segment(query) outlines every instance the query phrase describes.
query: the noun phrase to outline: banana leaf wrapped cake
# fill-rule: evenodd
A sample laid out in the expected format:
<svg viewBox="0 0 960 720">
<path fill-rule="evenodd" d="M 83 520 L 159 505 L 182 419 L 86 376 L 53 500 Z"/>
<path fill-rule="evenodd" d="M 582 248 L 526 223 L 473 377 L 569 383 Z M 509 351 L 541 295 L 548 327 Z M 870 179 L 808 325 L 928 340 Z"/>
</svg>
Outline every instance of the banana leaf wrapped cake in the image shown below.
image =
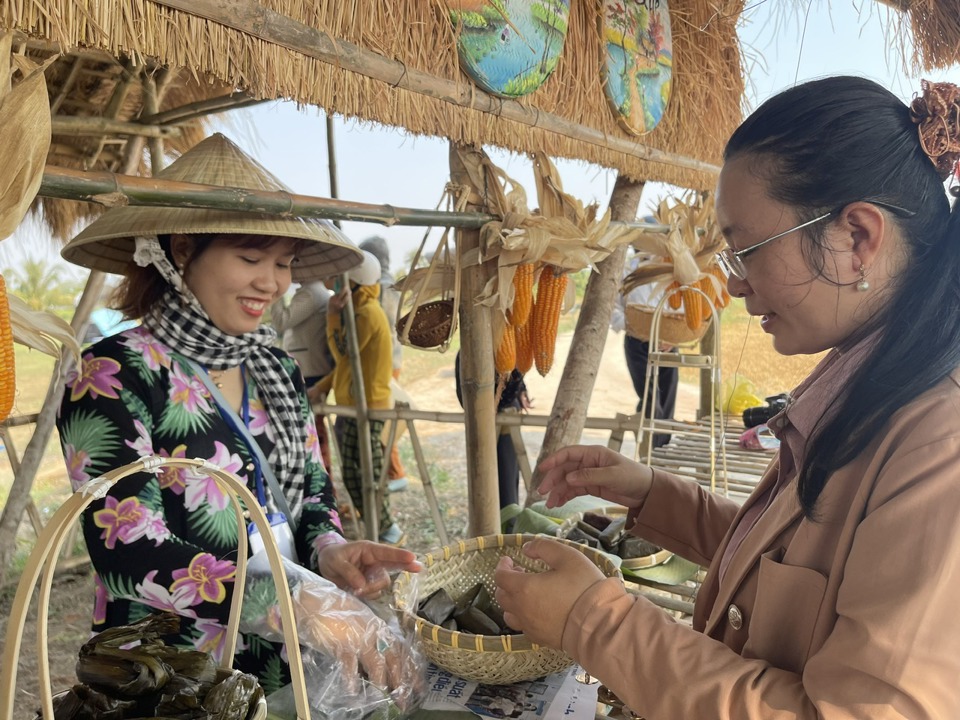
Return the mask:
<svg viewBox="0 0 960 720">
<path fill-rule="evenodd" d="M 264 694 L 255 677 L 238 671 L 220 668 L 208 653 L 179 649 L 165 644 L 162 638 L 179 632 L 179 617 L 169 613 L 148 616 L 135 624 L 111 628 L 94 636 L 81 647 L 76 668 L 78 684 L 55 697 L 54 702 L 55 720 L 126 720 L 130 718 L 176 718 L 194 720 L 253 720 L 264 708 Z"/>
</svg>

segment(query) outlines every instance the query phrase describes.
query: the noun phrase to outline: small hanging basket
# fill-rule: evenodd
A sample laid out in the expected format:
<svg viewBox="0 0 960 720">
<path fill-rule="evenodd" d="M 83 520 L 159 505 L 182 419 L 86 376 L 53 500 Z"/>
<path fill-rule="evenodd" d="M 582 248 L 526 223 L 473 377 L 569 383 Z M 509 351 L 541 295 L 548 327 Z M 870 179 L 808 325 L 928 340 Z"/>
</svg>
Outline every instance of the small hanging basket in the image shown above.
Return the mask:
<svg viewBox="0 0 960 720">
<path fill-rule="evenodd" d="M 410 345 L 425 349 L 433 349 L 441 346 L 448 341 L 451 335 L 451 327 L 454 322 L 454 302 L 451 298 L 425 302 L 406 314 L 397 321 L 397 330 L 398 336 L 403 334 L 406 329 L 406 337 Z"/>
</svg>

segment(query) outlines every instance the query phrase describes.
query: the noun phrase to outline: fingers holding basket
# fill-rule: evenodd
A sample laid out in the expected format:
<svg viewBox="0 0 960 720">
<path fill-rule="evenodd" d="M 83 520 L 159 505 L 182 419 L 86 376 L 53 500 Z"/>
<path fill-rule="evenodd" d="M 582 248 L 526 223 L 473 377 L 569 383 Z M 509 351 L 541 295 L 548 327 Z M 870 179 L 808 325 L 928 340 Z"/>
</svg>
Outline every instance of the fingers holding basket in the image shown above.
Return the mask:
<svg viewBox="0 0 960 720">
<path fill-rule="evenodd" d="M 530 572 L 522 568 L 505 556 L 498 561 L 494 576 L 497 587 L 495 598 L 504 612 L 504 619 L 513 628 L 521 631 L 534 642 L 560 649 L 566 621 L 578 598 L 592 585 L 603 580 L 605 575 L 593 562 L 576 549 L 549 539 L 536 539 L 524 545 L 523 551 L 528 557 L 540 560 L 548 566 L 544 572 Z"/>
</svg>

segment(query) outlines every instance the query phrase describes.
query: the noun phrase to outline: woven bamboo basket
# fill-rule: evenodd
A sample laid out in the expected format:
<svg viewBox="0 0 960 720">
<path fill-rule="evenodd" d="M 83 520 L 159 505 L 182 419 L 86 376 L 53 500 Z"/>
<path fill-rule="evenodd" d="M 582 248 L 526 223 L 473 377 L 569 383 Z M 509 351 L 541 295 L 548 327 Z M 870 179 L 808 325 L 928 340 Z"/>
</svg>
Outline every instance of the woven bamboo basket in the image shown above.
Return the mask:
<svg viewBox="0 0 960 720">
<path fill-rule="evenodd" d="M 710 322 L 703 322 L 697 330 L 691 329 L 686 323 L 683 315 L 674 313 L 662 312 L 660 320 L 660 341 L 672 345 L 682 345 L 689 344 L 699 341 L 705 333 Z M 627 334 L 644 341 L 649 341 L 651 336 L 652 324 L 655 308 L 642 305 L 630 304 L 625 307 L 625 326 Z"/>
<path fill-rule="evenodd" d="M 453 319 L 455 302 L 451 299 L 446 299 L 426 302 L 418 306 L 412 311 L 413 315 L 412 322 L 409 313 L 400 318 L 396 326 L 398 336 L 407 339 L 409 344 L 424 349 L 433 349 L 443 345 L 449 341 Z"/>
<path fill-rule="evenodd" d="M 521 545 L 537 536 L 526 534 L 484 536 L 461 541 L 432 552 L 423 559 L 425 570 L 416 577 L 409 573 L 401 573 L 394 586 L 396 605 L 406 623 L 413 625 L 427 657 L 438 666 L 464 679 L 489 684 L 507 684 L 534 679 L 567 669 L 574 661 L 562 651 L 538 645 L 523 635 L 477 635 L 444 629 L 416 615 L 416 603 L 438 589 L 444 588 L 455 602 L 478 583 L 482 583 L 493 599 L 495 588 L 493 574 L 499 558 L 505 555 L 511 557 L 516 564 L 532 571 L 543 571 L 547 566 L 522 554 Z M 588 547 L 561 539 L 556 540 L 575 548 L 593 561 L 605 575 L 622 579 L 619 569 L 609 557 Z"/>
<path fill-rule="evenodd" d="M 239 527 L 245 527 L 244 506 L 261 533 L 276 589 L 290 669 L 298 720 L 309 720 L 310 712 L 292 604 L 280 553 L 266 517 L 257 500 L 238 477 L 204 460 L 147 457 L 113 470 L 90 482 L 67 499 L 51 518 L 42 531 L 23 571 L 9 615 L 0 670 L 0 718 L 13 718 L 15 684 L 25 622 L 33 592 L 39 582 L 37 617 L 37 657 L 42 718 L 54 718 L 53 701 L 47 643 L 49 602 L 56 562 L 71 528 L 87 507 L 95 500 L 103 497 L 112 486 L 122 479 L 139 472 L 151 472 L 163 467 L 190 468 L 194 471 L 205 472 L 217 482 L 231 499 Z M 229 669 L 236 650 L 243 593 L 234 591 L 226 634 L 222 666 Z M 247 533 L 240 532 L 239 549 L 234 583 L 236 588 L 244 588 L 248 553 Z M 264 701 L 254 711 L 252 720 L 262 720 L 268 712 Z"/>
</svg>

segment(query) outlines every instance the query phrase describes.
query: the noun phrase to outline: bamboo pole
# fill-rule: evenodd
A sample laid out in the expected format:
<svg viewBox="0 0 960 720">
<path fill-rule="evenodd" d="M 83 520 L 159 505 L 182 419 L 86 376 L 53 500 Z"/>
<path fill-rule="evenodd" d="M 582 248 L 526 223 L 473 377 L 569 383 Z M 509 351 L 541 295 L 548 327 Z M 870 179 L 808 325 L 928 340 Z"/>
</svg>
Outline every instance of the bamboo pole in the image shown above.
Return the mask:
<svg viewBox="0 0 960 720">
<path fill-rule="evenodd" d="M 390 225 L 476 229 L 500 217 L 486 212 L 454 212 L 397 207 L 387 204 L 379 205 L 281 192 L 273 192 L 175 181 L 98 171 L 84 171 L 66 167 L 46 166 L 39 192 L 39 196 L 99 203 L 105 207 L 124 206 L 150 206 L 203 208 L 304 217 L 318 217 L 332 220 L 371 222 Z M 610 223 L 657 233 L 669 232 L 670 227 L 666 225 L 628 221 Z"/>
<path fill-rule="evenodd" d="M 440 78 L 345 41 L 336 39 L 321 31 L 276 12 L 253 0 L 153 0 L 158 4 L 206 19 L 348 71 L 381 81 L 393 88 L 400 88 L 461 107 L 475 110 L 642 159 L 715 175 L 720 171 L 716 165 L 649 147 L 636 140 L 612 137 L 600 130 L 582 126 L 571 120 L 527 106 L 515 100 L 493 96 L 472 84 Z"/>
<path fill-rule="evenodd" d="M 622 276 L 626 246 L 621 246 L 596 265 L 598 269 L 590 274 L 571 346 L 558 387 L 551 413 L 551 421 L 547 428 L 537 464 L 563 447 L 577 442 L 583 430 L 589 399 L 592 393 L 608 331 L 612 311 Z M 644 183 L 630 180 L 623 176 L 618 176 L 611 194 L 610 207 L 611 217 L 618 220 L 631 219 L 636 216 Z M 541 498 L 537 490 L 543 475 L 535 467 L 531 492 L 526 495 L 526 506 L 530 505 Z"/>
<path fill-rule="evenodd" d="M 151 138 L 172 138 L 179 137 L 181 133 L 180 129 L 176 127 L 167 127 L 156 125 L 149 125 L 106 118 L 71 116 L 57 116 L 52 119 L 52 131 L 53 135 L 70 136 L 89 136 L 120 135 L 139 136 Z"/>
<path fill-rule="evenodd" d="M 48 166 L 45 170 L 39 193 L 40 196 L 95 202 L 110 207 L 118 205 L 173 206 L 204 208 L 273 214 L 283 216 L 321 217 L 333 220 L 371 222 L 385 225 L 442 226 L 477 228 L 498 218 L 490 213 L 458 213 L 435 210 L 421 210 L 343 201 L 281 192 L 271 192 L 240 188 L 229 188 L 117 174 L 102 171 L 86 172 L 70 168 Z"/>
<path fill-rule="evenodd" d="M 464 412 L 467 462 L 468 510 L 468 534 L 473 537 L 498 533 L 500 529 L 497 465 L 496 405 L 494 395 L 494 353 L 490 309 L 475 302 L 487 282 L 489 271 L 485 264 L 478 264 L 462 269 L 462 302 L 460 308 L 461 361 L 460 366 L 462 394 Z M 457 255 L 458 261 L 480 247 L 479 231 L 461 229 L 456 232 Z M 450 144 L 450 178 L 453 185 L 470 186 L 470 176 L 462 162 L 455 146 Z M 480 212 L 485 208 L 481 189 L 472 188 L 467 208 Z"/>
<path fill-rule="evenodd" d="M 259 100 L 250 96 L 244 92 L 234 92 L 227 95 L 197 101 L 164 111 L 146 115 L 141 117 L 139 123 L 158 126 L 166 126 L 180 124 L 211 114 L 215 114 L 228 110 L 244 108 L 270 101 L 268 100 Z"/>
</svg>

